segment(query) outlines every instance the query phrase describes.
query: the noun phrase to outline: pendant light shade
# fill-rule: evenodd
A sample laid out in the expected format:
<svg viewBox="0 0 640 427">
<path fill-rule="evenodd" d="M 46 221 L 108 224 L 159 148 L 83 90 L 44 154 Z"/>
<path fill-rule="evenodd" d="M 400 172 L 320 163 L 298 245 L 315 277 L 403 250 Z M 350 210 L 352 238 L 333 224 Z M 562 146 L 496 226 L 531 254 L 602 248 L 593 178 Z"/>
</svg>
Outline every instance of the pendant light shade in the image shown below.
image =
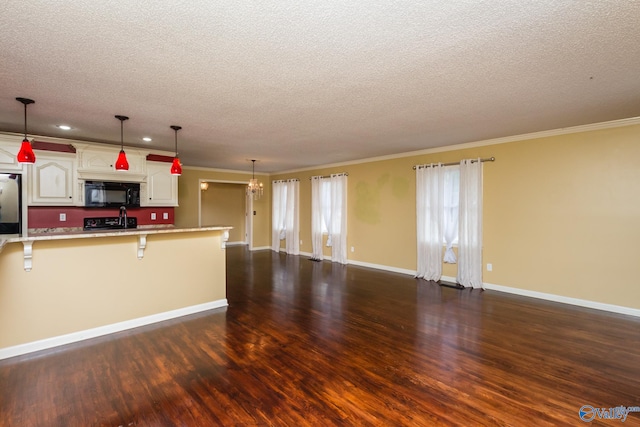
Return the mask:
<svg viewBox="0 0 640 427">
<path fill-rule="evenodd" d="M 127 160 L 125 151 L 121 150 L 117 158 L 115 165 L 115 169 L 118 171 L 127 171 L 129 168 L 128 160 Z"/>
<path fill-rule="evenodd" d="M 126 156 L 126 154 L 123 148 L 123 122 L 129 119 L 127 116 L 117 115 L 114 117 L 120 120 L 121 126 L 121 149 L 117 158 L 115 165 L 115 171 L 126 171 L 130 168 Z"/>
<path fill-rule="evenodd" d="M 174 130 L 175 134 L 175 156 L 172 162 L 171 169 L 171 174 L 173 175 L 180 176 L 182 172 L 182 169 L 178 154 L 177 145 L 177 133 L 181 128 L 180 126 L 172 125 L 173 126 L 169 126 Z"/>
<path fill-rule="evenodd" d="M 24 104 L 24 138 L 17 156 L 18 163 L 35 163 L 36 158 L 30 142 L 27 137 L 27 105 L 34 103 L 36 101 L 29 99 L 19 97 L 15 99 L 23 104 Z"/>
</svg>

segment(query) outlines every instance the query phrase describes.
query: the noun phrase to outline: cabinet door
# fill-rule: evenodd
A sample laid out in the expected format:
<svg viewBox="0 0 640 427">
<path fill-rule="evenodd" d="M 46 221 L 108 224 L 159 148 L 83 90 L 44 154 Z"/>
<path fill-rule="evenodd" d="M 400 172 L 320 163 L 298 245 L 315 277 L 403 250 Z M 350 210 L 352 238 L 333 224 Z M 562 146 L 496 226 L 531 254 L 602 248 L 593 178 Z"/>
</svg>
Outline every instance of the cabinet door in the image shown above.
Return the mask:
<svg viewBox="0 0 640 427">
<path fill-rule="evenodd" d="M 11 142 L 6 142 L 0 139 L 0 170 L 5 171 L 23 171 L 22 164 L 18 163 L 17 158 L 17 154 L 19 150 L 20 144 Z"/>
<path fill-rule="evenodd" d="M 115 164 L 119 151 L 119 147 L 103 147 L 99 148 L 86 148 L 79 151 L 79 162 L 80 178 L 89 173 L 92 180 L 97 173 L 98 179 L 109 180 L 109 175 L 114 173 L 121 177 L 116 180 L 128 179 L 133 180 L 142 180 L 146 173 L 145 164 L 146 158 L 136 150 L 131 149 L 125 150 L 129 166 L 128 171 L 115 171 Z M 108 174 L 103 176 L 98 174 Z"/>
<path fill-rule="evenodd" d="M 169 163 L 153 162 L 147 162 L 147 191 L 145 203 L 146 206 L 178 206 L 177 176 L 171 175 L 170 170 L 171 165 Z"/>
<path fill-rule="evenodd" d="M 81 168 L 88 171 L 101 172 L 110 172 L 114 171 L 114 164 L 117 157 L 117 153 L 108 151 L 106 152 L 102 150 L 86 150 L 82 153 L 81 162 Z"/>
<path fill-rule="evenodd" d="M 75 158 L 51 157 L 45 155 L 37 154 L 35 163 L 30 170 L 30 182 L 28 196 L 29 205 L 53 205 L 57 206 L 70 205 L 74 205 L 74 178 Z"/>
</svg>

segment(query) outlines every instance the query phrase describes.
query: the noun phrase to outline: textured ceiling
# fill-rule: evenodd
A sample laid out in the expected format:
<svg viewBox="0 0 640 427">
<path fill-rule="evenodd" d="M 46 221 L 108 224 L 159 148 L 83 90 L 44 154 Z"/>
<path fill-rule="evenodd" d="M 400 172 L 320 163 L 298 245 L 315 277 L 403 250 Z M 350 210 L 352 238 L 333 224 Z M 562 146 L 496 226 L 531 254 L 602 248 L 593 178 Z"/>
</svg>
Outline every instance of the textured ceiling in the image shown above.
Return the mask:
<svg viewBox="0 0 640 427">
<path fill-rule="evenodd" d="M 257 0 L 249 2 L 209 0 L 159 1 L 31 0 L 4 0 L 0 17 L 0 131 L 22 132 L 23 112 L 15 96 L 33 98 L 37 103 L 29 107 L 29 133 L 119 144 L 120 131 L 116 113 L 131 117 L 125 124 L 125 145 L 173 150 L 173 124 L 180 125 L 179 148 L 184 165 L 250 170 L 248 159 L 257 159 L 256 172 L 273 172 L 604 121 L 640 116 L 640 1 L 610 0 L 454 0 L 395 1 L 391 0 Z M 63 132 L 55 124 L 70 124 L 74 130 Z M 142 142 L 142 136 L 152 136 L 152 143 Z"/>
</svg>

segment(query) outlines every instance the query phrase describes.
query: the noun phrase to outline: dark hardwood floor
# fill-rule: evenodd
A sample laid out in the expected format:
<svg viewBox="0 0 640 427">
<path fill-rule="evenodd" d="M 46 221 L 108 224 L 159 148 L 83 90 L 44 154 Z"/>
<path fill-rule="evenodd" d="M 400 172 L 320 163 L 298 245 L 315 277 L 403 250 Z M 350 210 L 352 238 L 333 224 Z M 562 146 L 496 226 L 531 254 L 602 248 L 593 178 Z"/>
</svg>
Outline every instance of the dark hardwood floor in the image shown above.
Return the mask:
<svg viewBox="0 0 640 427">
<path fill-rule="evenodd" d="M 449 289 L 403 275 L 261 251 L 250 254 L 244 247 L 228 247 L 228 307 L 0 362 L 0 426 L 321 426 L 344 425 L 380 426 L 485 425 L 583 425 L 578 412 L 584 404 L 599 408 L 640 406 L 640 319 L 494 292 Z M 640 425 L 640 413 L 631 412 L 623 425 Z M 620 420 L 599 421 L 597 417 L 590 425 L 620 425 Z"/>
</svg>

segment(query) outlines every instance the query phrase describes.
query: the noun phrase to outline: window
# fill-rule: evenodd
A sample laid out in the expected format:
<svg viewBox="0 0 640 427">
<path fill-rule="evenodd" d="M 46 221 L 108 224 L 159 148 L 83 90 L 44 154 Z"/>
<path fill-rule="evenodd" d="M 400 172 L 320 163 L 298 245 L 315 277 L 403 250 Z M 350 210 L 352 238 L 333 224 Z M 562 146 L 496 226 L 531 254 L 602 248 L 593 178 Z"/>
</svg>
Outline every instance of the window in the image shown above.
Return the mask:
<svg viewBox="0 0 640 427">
<path fill-rule="evenodd" d="M 416 277 L 428 280 L 439 280 L 442 276 L 442 260 L 446 263 L 457 263 L 458 259 L 453 249 L 454 244 L 458 245 L 460 260 L 458 268 L 457 281 L 464 286 L 482 287 L 482 168 L 481 159 L 463 159 L 458 166 L 446 167 L 441 163 L 420 166 L 416 167 L 416 196 L 417 272 Z M 447 248 L 442 258 L 442 245 Z"/>
<path fill-rule="evenodd" d="M 322 244 L 323 240 L 323 235 L 327 235 L 326 246 L 332 247 L 332 260 L 345 264 L 347 260 L 346 255 L 346 215 L 347 175 L 343 174 L 333 174 L 329 177 L 312 177 L 312 244 L 313 250 L 312 259 L 318 260 L 323 258 Z"/>
<path fill-rule="evenodd" d="M 275 252 L 280 250 L 280 240 L 285 240 L 285 252 L 296 255 L 299 253 L 299 181 L 295 179 L 284 181 L 274 181 L 272 185 L 272 248 Z"/>
<path fill-rule="evenodd" d="M 459 166 L 445 167 L 444 178 L 444 195 L 443 206 L 444 210 L 443 215 L 444 216 L 443 231 L 443 245 L 447 246 L 447 241 L 451 245 L 457 245 L 458 241 L 458 229 L 459 207 L 459 191 L 460 173 Z"/>
<path fill-rule="evenodd" d="M 321 225 L 323 234 L 328 234 L 328 232 L 331 214 L 331 181 L 324 179 L 320 181 L 320 200 L 321 204 L 320 206 L 322 221 Z"/>
</svg>

